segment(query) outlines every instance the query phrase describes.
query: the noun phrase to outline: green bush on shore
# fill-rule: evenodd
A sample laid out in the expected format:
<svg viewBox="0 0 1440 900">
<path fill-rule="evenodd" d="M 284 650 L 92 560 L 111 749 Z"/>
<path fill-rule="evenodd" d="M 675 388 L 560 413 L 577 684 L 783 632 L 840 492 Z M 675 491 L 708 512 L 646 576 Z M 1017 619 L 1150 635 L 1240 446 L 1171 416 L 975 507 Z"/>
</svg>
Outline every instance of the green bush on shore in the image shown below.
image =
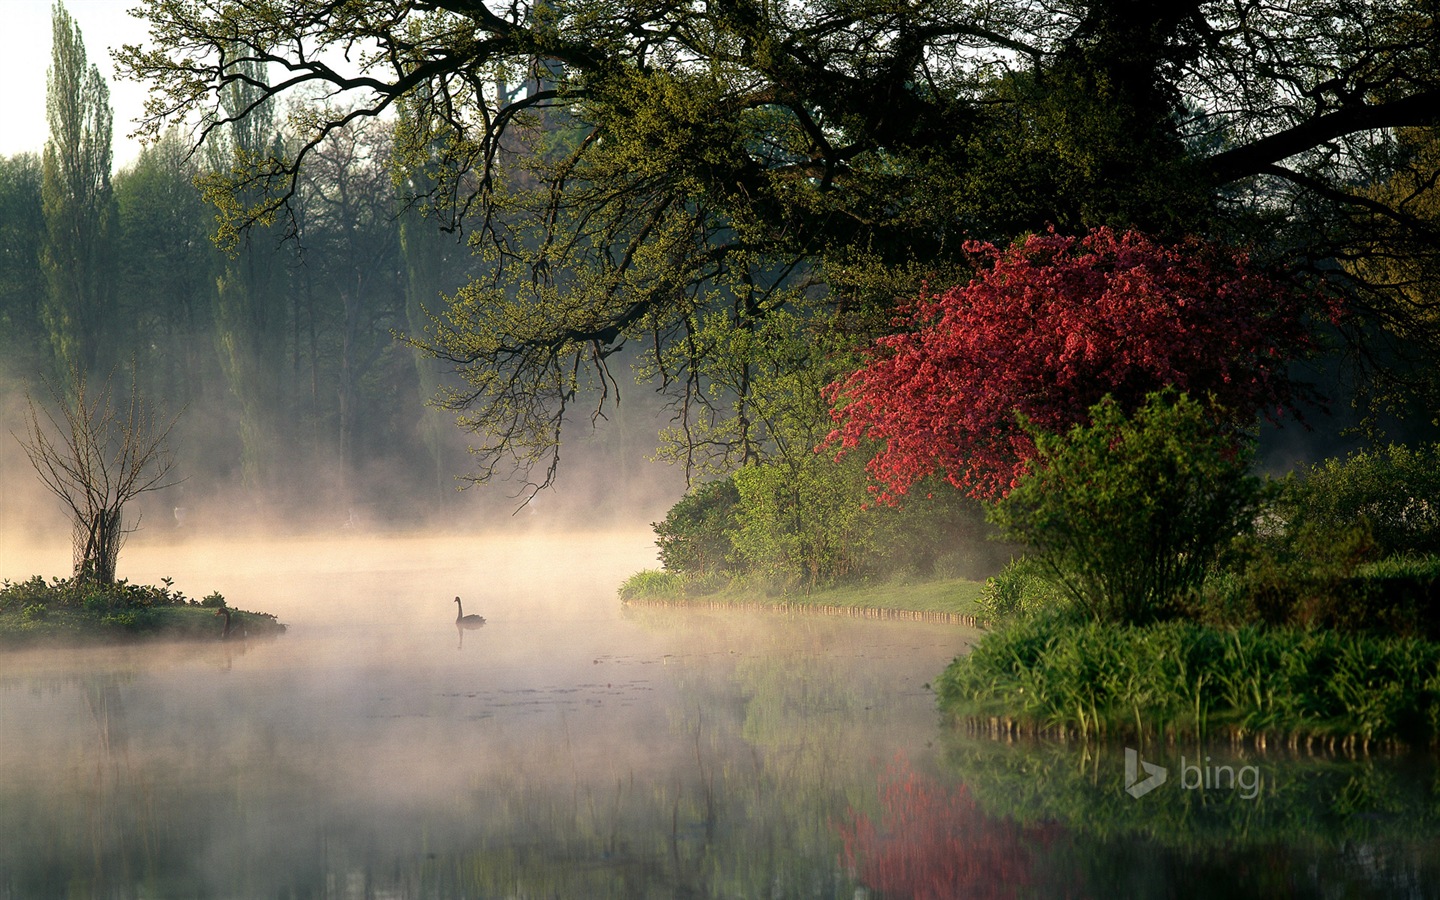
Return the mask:
<svg viewBox="0 0 1440 900">
<path fill-rule="evenodd" d="M 1023 556 L 987 582 L 980 601 L 982 616 L 998 628 L 952 665 L 938 684 L 942 707 L 957 718 L 1005 722 L 1008 729 L 1175 739 L 1270 735 L 1293 739 L 1357 738 L 1365 741 L 1435 743 L 1440 734 L 1440 558 L 1432 551 L 1440 545 L 1440 449 L 1433 445 L 1415 450 L 1395 447 L 1323 463 L 1251 495 L 1263 501 L 1254 524 L 1206 550 L 1211 562 L 1204 578 L 1159 596 L 1150 608 L 1167 621 L 1132 627 L 1143 616 L 1110 614 L 1100 602 L 1083 603 L 1061 588 L 1078 577 L 1068 557 L 1042 544 L 1043 564 Z M 1045 487 L 1034 508 L 1106 508 L 1089 497 L 1112 476 L 1105 455 L 1092 452 L 1080 468 L 1093 476 L 1022 481 L 1022 486 Z M 1117 524 L 1081 550 L 1101 556 L 1125 528 Z M 1219 469 L 1189 490 L 1206 496 L 1226 473 Z M 1093 435 L 1078 429 L 1070 438 L 1083 442 Z M 1090 534 L 1105 524 L 1103 519 L 1089 522 Z M 1057 457 L 1071 449 L 1056 442 Z M 1149 521 L 1138 533 L 1160 527 Z"/>
</svg>

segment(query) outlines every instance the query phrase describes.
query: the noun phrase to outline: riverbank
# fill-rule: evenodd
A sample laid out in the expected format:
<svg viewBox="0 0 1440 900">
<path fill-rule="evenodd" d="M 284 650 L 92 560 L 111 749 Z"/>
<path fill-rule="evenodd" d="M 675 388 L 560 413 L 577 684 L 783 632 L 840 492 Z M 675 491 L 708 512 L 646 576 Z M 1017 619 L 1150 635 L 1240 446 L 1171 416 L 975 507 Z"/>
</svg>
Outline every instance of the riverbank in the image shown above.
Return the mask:
<svg viewBox="0 0 1440 900">
<path fill-rule="evenodd" d="M 977 601 L 984 582 L 961 579 L 945 579 L 921 582 L 900 581 L 825 589 L 807 593 L 768 594 L 736 584 L 704 593 L 687 590 L 682 580 L 643 578 L 648 573 L 641 573 L 626 582 L 619 592 L 623 605 L 678 607 L 704 609 L 746 609 L 802 612 L 865 618 L 918 620 L 979 627 Z"/>
<path fill-rule="evenodd" d="M 68 579 L 45 580 L 37 575 L 23 582 L 0 582 L 0 648 L 45 646 L 68 647 L 159 641 L 213 641 L 225 639 L 273 637 L 283 633 L 286 627 L 270 614 L 229 608 L 217 592 L 200 601 L 190 599 L 167 583 L 160 586 L 138 585 L 123 581 L 110 585 L 80 584 Z"/>
</svg>

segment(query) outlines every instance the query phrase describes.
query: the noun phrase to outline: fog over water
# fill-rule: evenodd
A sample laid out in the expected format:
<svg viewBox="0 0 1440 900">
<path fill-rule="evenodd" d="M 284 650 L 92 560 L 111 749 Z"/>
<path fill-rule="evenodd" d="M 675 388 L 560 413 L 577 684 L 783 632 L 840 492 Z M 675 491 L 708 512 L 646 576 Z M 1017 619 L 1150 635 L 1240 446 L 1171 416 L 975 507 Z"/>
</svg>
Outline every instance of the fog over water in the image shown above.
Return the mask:
<svg viewBox="0 0 1440 900">
<path fill-rule="evenodd" d="M 614 591 L 627 574 L 656 562 L 649 531 L 584 534 L 241 536 L 136 535 L 121 555 L 121 576 L 151 584 L 166 576 L 191 597 L 219 590 L 234 607 L 275 613 L 290 629 L 275 641 L 0 653 L 0 897 L 86 896 L 600 896 L 751 895 L 769 883 L 783 896 L 843 895 L 851 883 L 839 864 L 835 826 L 859 783 L 873 794 L 876 775 L 900 756 L 923 763 L 932 752 L 938 723 L 928 682 L 970 637 L 962 628 L 773 615 L 622 609 Z M 65 571 L 69 547 L 30 547 L 13 538 L 5 543 L 6 577 Z M 454 627 L 456 594 L 488 624 L 462 634 Z"/>
<path fill-rule="evenodd" d="M 615 586 L 656 559 L 648 529 L 550 532 L 515 520 L 488 533 L 211 534 L 156 530 L 137 533 L 121 555 L 121 576 L 148 584 L 167 578 L 192 598 L 219 590 L 234 607 L 275 613 L 290 629 L 277 639 L 0 653 L 0 899 L 62 897 L 738 897 L 1386 897 L 1440 897 L 1440 778 L 1433 758 L 1252 755 L 1223 746 L 1143 747 L 1144 760 L 1168 768 L 1170 780 L 1139 799 L 1127 792 L 1123 746 L 978 739 L 940 721 L 930 683 L 979 633 L 956 626 L 773 613 L 621 607 Z M 5 578 L 67 570 L 68 543 L 9 534 L 0 543 Z M 1201 788 L 1197 766 L 1254 773 L 1253 790 Z M 458 632 L 454 596 L 486 624 Z"/>
</svg>

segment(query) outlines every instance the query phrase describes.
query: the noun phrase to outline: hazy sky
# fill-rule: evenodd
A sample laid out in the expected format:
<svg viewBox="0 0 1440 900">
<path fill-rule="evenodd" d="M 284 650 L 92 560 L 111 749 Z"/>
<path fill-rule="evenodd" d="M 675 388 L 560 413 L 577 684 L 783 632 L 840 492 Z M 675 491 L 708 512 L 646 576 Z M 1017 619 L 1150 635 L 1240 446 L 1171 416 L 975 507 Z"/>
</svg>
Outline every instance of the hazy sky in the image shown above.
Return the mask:
<svg viewBox="0 0 1440 900">
<path fill-rule="evenodd" d="M 48 133 L 45 109 L 47 72 L 50 65 L 52 42 L 52 0 L 0 0 L 0 26 L 3 30 L 4 51 L 0 51 L 0 156 L 42 151 Z M 134 129 L 133 120 L 141 113 L 145 91 L 142 86 L 115 78 L 110 48 L 144 41 L 148 32 L 145 24 L 127 14 L 135 0 L 65 0 L 65 7 L 81 29 L 87 56 L 109 83 L 114 114 L 114 152 L 116 169 L 132 161 L 139 152 L 139 144 L 127 137 Z"/>
</svg>

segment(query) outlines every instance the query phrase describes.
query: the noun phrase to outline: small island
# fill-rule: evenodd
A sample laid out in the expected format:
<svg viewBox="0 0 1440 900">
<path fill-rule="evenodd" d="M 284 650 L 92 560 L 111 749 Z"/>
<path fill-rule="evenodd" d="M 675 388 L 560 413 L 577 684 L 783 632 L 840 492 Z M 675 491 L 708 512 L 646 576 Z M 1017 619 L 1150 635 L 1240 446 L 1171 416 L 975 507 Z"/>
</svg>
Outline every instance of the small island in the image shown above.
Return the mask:
<svg viewBox="0 0 1440 900">
<path fill-rule="evenodd" d="M 110 379 L 93 395 L 84 370 L 73 368 L 63 389 L 47 381 L 52 403 L 46 409 L 29 402 L 26 435 L 19 441 L 41 481 L 67 508 L 75 537 L 74 571 L 69 578 L 34 576 L 21 582 L 0 581 L 0 647 L 47 645 L 71 646 L 151 640 L 210 640 L 273 637 L 286 629 L 273 615 L 231 609 L 217 591 L 197 601 L 174 589 L 172 579 L 164 578 L 160 586 L 132 584 L 116 575 L 119 552 L 127 535 L 139 526 L 125 527 L 124 506 L 139 495 L 177 485 L 169 439 L 175 420 L 161 421 L 141 396 L 135 370 L 130 371 L 128 395 L 115 396 Z"/>
<path fill-rule="evenodd" d="M 43 646 L 74 646 L 155 641 L 199 641 L 274 638 L 286 629 L 272 614 L 232 609 L 218 591 L 196 601 L 175 588 L 169 578 L 157 586 L 133 584 L 125 580 L 101 584 L 75 577 L 45 579 L 37 574 L 24 582 L 0 581 L 0 648 Z"/>
</svg>

